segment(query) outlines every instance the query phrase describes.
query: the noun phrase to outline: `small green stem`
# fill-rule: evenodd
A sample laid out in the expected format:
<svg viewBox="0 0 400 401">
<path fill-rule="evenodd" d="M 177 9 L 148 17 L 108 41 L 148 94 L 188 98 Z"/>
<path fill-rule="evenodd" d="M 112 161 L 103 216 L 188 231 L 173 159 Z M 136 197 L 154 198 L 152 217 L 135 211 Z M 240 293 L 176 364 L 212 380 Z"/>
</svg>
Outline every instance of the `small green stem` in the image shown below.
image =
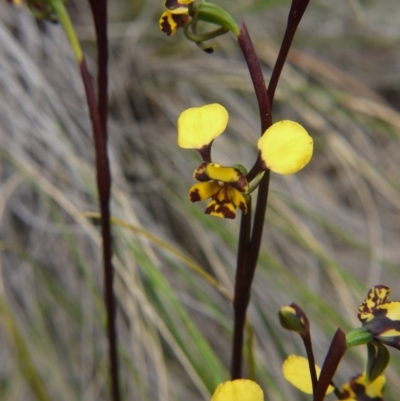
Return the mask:
<svg viewBox="0 0 400 401">
<path fill-rule="evenodd" d="M 372 340 L 372 336 L 366 328 L 362 327 L 353 330 L 346 335 L 346 337 L 347 347 L 350 348 L 355 346 L 367 344 L 371 342 Z"/>
<path fill-rule="evenodd" d="M 184 33 L 187 38 L 191 41 L 198 43 L 213 39 L 226 33 L 230 31 L 226 28 L 219 28 L 213 31 L 207 33 L 201 34 L 193 33 L 189 31 L 189 29 L 190 25 L 186 25 L 184 28 Z"/>
<path fill-rule="evenodd" d="M 56 14 L 64 29 L 69 41 L 73 51 L 78 64 L 82 63 L 83 55 L 82 50 L 68 13 L 66 9 L 62 0 L 46 0 L 48 4 L 52 7 Z"/>
</svg>

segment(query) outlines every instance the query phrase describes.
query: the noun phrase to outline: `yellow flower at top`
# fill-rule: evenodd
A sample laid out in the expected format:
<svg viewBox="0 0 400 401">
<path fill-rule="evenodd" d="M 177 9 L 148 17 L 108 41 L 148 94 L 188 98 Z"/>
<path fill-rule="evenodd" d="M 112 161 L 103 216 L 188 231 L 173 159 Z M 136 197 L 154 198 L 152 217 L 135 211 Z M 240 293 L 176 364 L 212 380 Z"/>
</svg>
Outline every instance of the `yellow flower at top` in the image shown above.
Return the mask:
<svg viewBox="0 0 400 401">
<path fill-rule="evenodd" d="M 400 349 L 400 301 L 389 301 L 390 288 L 382 285 L 377 285 L 370 289 L 366 298 L 359 308 L 358 313 L 358 317 L 364 327 L 370 332 L 374 339 L 381 344 L 391 346 L 397 349 Z"/>
<path fill-rule="evenodd" d="M 161 16 L 159 22 L 159 26 L 161 31 L 165 33 L 169 36 L 174 34 L 180 26 L 181 27 L 190 21 L 190 17 L 188 14 L 188 5 L 194 2 L 194 0 L 164 0 L 164 3 L 166 10 Z"/>
<path fill-rule="evenodd" d="M 238 380 L 228 381 L 220 384 L 215 391 L 212 397 L 211 401 L 263 401 L 264 397 L 263 392 L 260 386 L 256 383 L 250 380 L 244 379 L 236 379 Z"/>
<path fill-rule="evenodd" d="M 247 211 L 246 196 L 249 190 L 245 169 L 235 166 L 231 167 L 223 166 L 211 162 L 211 146 L 214 140 L 226 130 L 229 117 L 227 110 L 220 104 L 210 104 L 201 107 L 190 108 L 182 112 L 178 120 L 178 144 L 181 148 L 198 150 L 203 158 L 203 163 L 194 171 L 194 178 L 202 183 L 193 186 L 189 192 L 190 201 L 194 202 L 211 198 L 211 202 L 207 206 L 206 213 L 219 217 L 232 218 L 236 217 L 236 209 L 240 208 L 245 214 Z M 311 158 L 313 150 L 313 141 L 304 128 L 296 122 L 285 120 L 274 124 L 266 130 L 258 142 L 261 164 L 261 172 L 268 169 L 281 174 L 292 174 L 303 168 Z"/>
</svg>

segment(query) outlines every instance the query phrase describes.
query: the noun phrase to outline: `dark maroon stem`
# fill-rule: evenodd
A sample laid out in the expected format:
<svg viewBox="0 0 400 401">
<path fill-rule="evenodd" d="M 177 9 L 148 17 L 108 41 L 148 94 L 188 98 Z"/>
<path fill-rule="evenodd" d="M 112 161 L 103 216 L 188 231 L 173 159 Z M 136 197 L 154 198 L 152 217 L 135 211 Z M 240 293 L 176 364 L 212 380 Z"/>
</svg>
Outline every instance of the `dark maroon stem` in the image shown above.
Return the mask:
<svg viewBox="0 0 400 401">
<path fill-rule="evenodd" d="M 232 380 L 237 379 L 241 377 L 242 357 L 244 328 L 246 320 L 246 306 L 248 302 L 240 297 L 245 296 L 246 292 L 243 287 L 246 285 L 246 263 L 249 243 L 250 239 L 251 223 L 251 202 L 248 202 L 248 209 L 246 214 L 242 213 L 239 238 L 235 283 L 234 314 L 234 332 L 232 348 L 232 355 L 231 376 Z"/>
<path fill-rule="evenodd" d="M 104 132 L 107 137 L 108 100 L 108 55 L 107 12 L 107 0 L 89 0 L 93 15 L 97 40 L 98 58 L 98 104 L 99 112 L 102 124 L 105 128 Z"/>
<path fill-rule="evenodd" d="M 238 42 L 248 67 L 257 99 L 259 110 L 261 125 L 261 133 L 263 133 L 272 123 L 270 102 L 261 67 L 254 49 L 254 47 L 246 27 L 244 23 L 242 23 L 240 33 L 238 37 Z"/>
<path fill-rule="evenodd" d="M 263 233 L 265 212 L 266 210 L 268 200 L 270 177 L 270 170 L 266 170 L 264 175 L 260 183 L 258 191 L 257 200 L 254 216 L 254 221 L 246 268 L 247 275 L 246 276 L 247 284 L 246 288 L 248 292 L 248 301 L 250 298 L 250 294 L 251 286 L 257 264 L 262 237 Z"/>
<path fill-rule="evenodd" d="M 309 364 L 309 368 L 311 377 L 313 392 L 313 394 L 315 394 L 317 386 L 317 380 L 318 382 L 315 366 L 315 360 L 312 347 L 311 335 L 309 330 L 308 330 L 304 333 L 300 334 L 301 337 L 303 341 L 304 346 L 306 350 L 307 357 Z"/>
<path fill-rule="evenodd" d="M 271 110 L 276 89 L 285 61 L 299 23 L 310 0 L 292 0 L 286 31 L 271 78 L 267 91 L 263 77 L 262 70 L 246 27 L 243 23 L 238 38 L 238 42 L 248 67 L 255 91 L 259 108 L 261 125 L 261 135 L 271 126 L 272 122 Z M 232 360 L 232 375 L 236 378 L 241 376 L 243 336 L 246 312 L 250 300 L 251 288 L 258 259 L 261 243 L 268 198 L 270 177 L 270 171 L 267 170 L 260 182 L 258 191 L 253 228 L 250 241 L 244 266 L 244 282 L 239 285 L 235 284 L 234 304 L 235 311 L 234 334 Z M 260 164 L 258 159 L 248 175 L 248 179 L 254 179 L 260 171 Z M 238 249 L 238 259 L 242 252 Z"/>
<path fill-rule="evenodd" d="M 323 401 L 325 397 L 327 390 L 333 379 L 333 377 L 341 360 L 345 353 L 347 348 L 346 339 L 345 333 L 339 328 L 336 332 L 333 338 L 329 349 L 322 367 L 318 382 L 316 392 L 315 390 L 313 401 Z"/>
<path fill-rule="evenodd" d="M 90 0 L 95 22 L 96 33 L 98 37 L 98 59 L 99 65 L 98 88 L 99 99 L 97 103 L 91 79 L 84 58 L 81 64 L 81 73 L 86 93 L 90 116 L 92 122 L 93 134 L 96 156 L 96 173 L 99 196 L 101 217 L 101 228 L 103 243 L 104 294 L 104 298 L 107 314 L 107 334 L 109 346 L 109 364 L 110 368 L 112 401 L 120 401 L 119 378 L 119 368 L 117 348 L 116 319 L 116 302 L 113 289 L 114 270 L 112 264 L 112 242 L 109 206 L 110 202 L 111 176 L 107 148 L 107 126 L 108 106 L 107 83 L 107 7 L 106 0 Z"/>
<path fill-rule="evenodd" d="M 309 0 L 293 0 L 289 14 L 286 29 L 278 57 L 273 70 L 268 88 L 268 92 L 271 105 L 271 109 L 272 107 L 275 93 L 280 76 L 282 71 L 294 37 L 298 26 L 305 11 L 308 5 Z"/>
<path fill-rule="evenodd" d="M 112 401 L 120 401 L 117 347 L 117 339 L 115 326 L 116 314 L 116 304 L 113 289 L 113 267 L 111 262 L 112 254 L 112 244 L 109 203 L 110 198 L 111 180 L 109 162 L 107 152 L 107 139 L 103 127 L 92 84 L 92 81 L 86 66 L 84 58 L 81 63 L 80 68 L 86 94 L 92 126 L 96 157 L 96 174 L 100 205 L 101 219 L 101 228 L 103 243 L 104 290 L 104 296 L 107 313 L 107 328 L 109 344 L 109 349 L 110 369 L 112 385 Z"/>
</svg>

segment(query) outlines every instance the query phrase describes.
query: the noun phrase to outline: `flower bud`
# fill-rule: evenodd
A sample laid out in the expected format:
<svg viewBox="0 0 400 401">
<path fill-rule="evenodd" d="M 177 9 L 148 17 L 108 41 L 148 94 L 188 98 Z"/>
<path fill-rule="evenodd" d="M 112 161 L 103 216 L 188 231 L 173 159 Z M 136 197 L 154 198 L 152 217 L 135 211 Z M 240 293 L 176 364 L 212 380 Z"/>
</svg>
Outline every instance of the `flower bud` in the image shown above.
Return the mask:
<svg viewBox="0 0 400 401">
<path fill-rule="evenodd" d="M 309 331 L 309 322 L 307 317 L 300 307 L 293 303 L 291 305 L 282 307 L 279 312 L 279 318 L 281 326 L 287 330 L 294 331 L 300 334 L 303 334 Z"/>
</svg>

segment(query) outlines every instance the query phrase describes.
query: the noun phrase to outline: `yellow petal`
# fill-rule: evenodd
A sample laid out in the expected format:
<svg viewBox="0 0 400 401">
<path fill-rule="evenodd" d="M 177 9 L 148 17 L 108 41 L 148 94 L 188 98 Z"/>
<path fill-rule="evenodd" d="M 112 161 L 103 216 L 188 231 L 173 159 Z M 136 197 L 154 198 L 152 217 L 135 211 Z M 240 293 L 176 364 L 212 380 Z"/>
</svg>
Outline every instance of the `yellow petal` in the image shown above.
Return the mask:
<svg viewBox="0 0 400 401">
<path fill-rule="evenodd" d="M 235 206 L 236 207 L 241 209 L 244 214 L 248 213 L 247 212 L 247 204 L 243 194 L 234 188 L 230 188 L 230 194 L 232 201 L 232 202 Z"/>
<path fill-rule="evenodd" d="M 222 201 L 222 202 L 218 199 L 213 199 L 207 206 L 205 213 L 214 216 L 222 218 L 233 219 L 236 217 L 236 206 L 230 201 Z"/>
<path fill-rule="evenodd" d="M 210 179 L 217 180 L 222 182 L 231 184 L 235 188 L 240 191 L 244 193 L 248 192 L 248 183 L 244 175 L 241 171 L 236 168 L 232 167 L 224 167 L 217 164 L 211 163 L 206 164 L 206 174 Z"/>
<path fill-rule="evenodd" d="M 383 390 L 386 383 L 386 379 L 385 376 L 381 375 L 377 377 L 374 382 L 366 386 L 366 394 L 372 399 L 378 397 L 382 397 L 383 393 Z"/>
<path fill-rule="evenodd" d="M 169 36 L 175 34 L 178 28 L 184 25 L 189 21 L 190 17 L 186 14 L 174 14 L 169 11 L 165 11 L 161 16 L 159 22 L 159 26 L 161 31 Z"/>
<path fill-rule="evenodd" d="M 258 147 L 261 152 L 261 157 L 265 165 L 264 167 L 268 168 L 272 171 L 282 174 L 291 174 L 296 172 L 303 168 L 311 159 L 313 151 L 313 140 L 302 126 L 294 121 L 285 120 L 276 123 L 266 130 L 262 137 L 258 140 Z"/>
<path fill-rule="evenodd" d="M 211 400 L 212 401 L 262 401 L 264 400 L 262 388 L 256 383 L 250 380 L 238 379 L 239 380 L 229 381 L 220 384 L 215 391 Z"/>
<path fill-rule="evenodd" d="M 295 387 L 301 391 L 308 394 L 313 394 L 312 383 L 309 368 L 309 364 L 307 359 L 301 356 L 294 355 L 290 355 L 285 361 L 282 367 L 282 370 L 284 378 Z M 321 370 L 320 367 L 316 365 L 316 370 L 317 376 L 318 378 Z M 327 394 L 331 393 L 334 389 L 333 386 L 328 386 Z"/>
<path fill-rule="evenodd" d="M 378 285 L 371 288 L 368 293 L 366 298 L 363 302 L 358 309 L 358 318 L 361 322 L 365 323 L 368 321 L 372 320 L 374 316 L 373 312 L 379 305 L 383 305 L 388 303 L 389 298 L 390 294 L 390 288 L 382 285 Z"/>
<path fill-rule="evenodd" d="M 202 200 L 208 199 L 221 189 L 221 186 L 216 181 L 212 181 L 210 182 L 203 182 L 193 185 L 190 189 L 189 194 L 189 198 L 191 202 L 196 202 Z"/>
<path fill-rule="evenodd" d="M 196 108 L 191 108 L 182 112 L 178 120 L 178 144 L 181 148 L 192 149 L 199 149 L 209 144 L 224 131 L 227 125 L 229 116 L 227 110 L 222 106 L 218 104 L 211 104 Z"/>
<path fill-rule="evenodd" d="M 388 319 L 392 320 L 393 321 L 400 321 L 400 301 L 391 301 L 376 307 L 375 314 L 380 314 L 385 311 L 384 316 Z"/>
</svg>

